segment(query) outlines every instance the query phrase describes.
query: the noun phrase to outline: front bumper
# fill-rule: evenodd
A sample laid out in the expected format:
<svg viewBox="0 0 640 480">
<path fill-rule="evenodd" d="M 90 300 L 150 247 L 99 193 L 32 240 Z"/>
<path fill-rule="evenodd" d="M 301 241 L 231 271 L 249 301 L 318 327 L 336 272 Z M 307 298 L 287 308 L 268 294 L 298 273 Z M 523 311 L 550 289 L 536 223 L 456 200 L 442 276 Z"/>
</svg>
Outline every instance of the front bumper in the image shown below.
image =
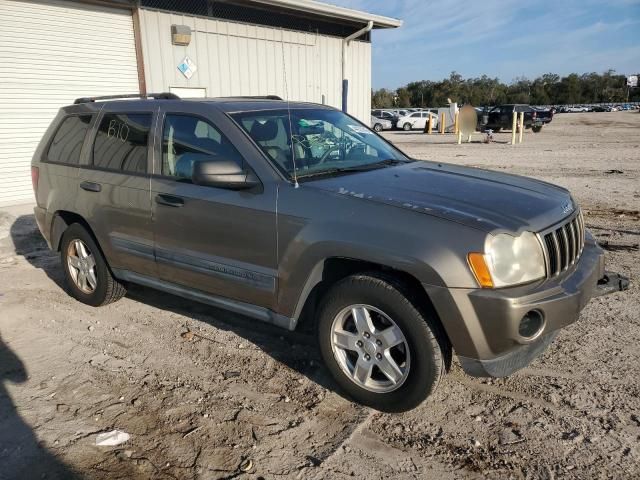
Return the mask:
<svg viewBox="0 0 640 480">
<path fill-rule="evenodd" d="M 500 289 L 458 289 L 423 285 L 442 321 L 463 368 L 469 374 L 475 376 L 506 376 L 527 365 L 544 351 L 553 340 L 560 329 L 576 321 L 581 311 L 592 297 L 597 294 L 598 282 L 604 275 L 604 252 L 588 234 L 583 252 L 578 263 L 559 277 L 523 286 Z M 532 310 L 540 313 L 544 319 L 542 329 L 532 338 L 524 338 L 519 334 L 520 319 Z"/>
</svg>

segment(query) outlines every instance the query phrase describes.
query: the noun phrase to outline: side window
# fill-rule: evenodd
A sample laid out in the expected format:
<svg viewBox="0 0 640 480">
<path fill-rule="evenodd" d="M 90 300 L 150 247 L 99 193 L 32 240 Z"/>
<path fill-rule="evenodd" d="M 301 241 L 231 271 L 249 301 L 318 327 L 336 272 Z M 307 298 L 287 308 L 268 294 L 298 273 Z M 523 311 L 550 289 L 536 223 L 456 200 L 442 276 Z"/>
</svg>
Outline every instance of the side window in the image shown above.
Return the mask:
<svg viewBox="0 0 640 480">
<path fill-rule="evenodd" d="M 62 122 L 56 132 L 47 152 L 47 160 L 54 163 L 79 164 L 81 149 L 92 117 L 91 115 L 67 116 Z"/>
<path fill-rule="evenodd" d="M 180 180 L 187 181 L 191 180 L 194 163 L 201 161 L 212 161 L 217 159 L 232 160 L 242 167 L 243 160 L 240 154 L 227 138 L 215 127 L 209 122 L 199 117 L 183 114 L 166 114 L 163 130 L 162 159 L 161 172 L 162 176 L 170 176 Z"/>
<path fill-rule="evenodd" d="M 96 136 L 93 149 L 93 166 L 112 170 L 136 173 L 147 173 L 147 161 L 148 141 L 152 118 L 152 114 L 137 114 L 107 113 L 102 117 Z"/>
<path fill-rule="evenodd" d="M 413 118 L 418 118 L 422 115 L 418 112 L 414 113 L 410 116 Z"/>
</svg>

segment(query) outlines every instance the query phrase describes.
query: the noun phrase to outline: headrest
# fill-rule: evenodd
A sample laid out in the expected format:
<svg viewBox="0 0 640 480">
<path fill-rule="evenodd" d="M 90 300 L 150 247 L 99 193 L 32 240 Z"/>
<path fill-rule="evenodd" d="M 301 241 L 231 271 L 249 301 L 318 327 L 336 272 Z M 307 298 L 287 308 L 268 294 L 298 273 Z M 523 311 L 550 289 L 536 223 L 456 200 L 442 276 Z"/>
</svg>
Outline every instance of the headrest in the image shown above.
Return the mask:
<svg viewBox="0 0 640 480">
<path fill-rule="evenodd" d="M 253 123 L 250 130 L 250 134 L 256 142 L 260 142 L 269 141 L 275 139 L 278 133 L 278 125 L 275 120 L 271 119 L 262 123 L 257 120 Z"/>
</svg>

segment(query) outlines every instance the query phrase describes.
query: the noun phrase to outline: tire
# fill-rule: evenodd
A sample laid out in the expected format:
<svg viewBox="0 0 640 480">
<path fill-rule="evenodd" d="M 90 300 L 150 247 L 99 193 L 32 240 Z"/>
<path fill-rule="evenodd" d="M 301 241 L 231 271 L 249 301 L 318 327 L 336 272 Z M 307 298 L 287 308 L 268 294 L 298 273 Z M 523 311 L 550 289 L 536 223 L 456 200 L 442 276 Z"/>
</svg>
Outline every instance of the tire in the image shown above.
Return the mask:
<svg viewBox="0 0 640 480">
<path fill-rule="evenodd" d="M 392 277 L 376 273 L 351 275 L 339 282 L 328 291 L 322 301 L 318 316 L 318 337 L 323 360 L 338 384 L 350 397 L 360 403 L 384 412 L 400 412 L 409 410 L 420 404 L 433 392 L 446 370 L 451 354 L 449 342 L 441 331 L 434 314 L 421 307 L 416 295 L 411 294 L 409 289 Z M 389 331 L 389 326 L 378 328 L 386 316 L 401 331 L 403 342 L 397 346 L 387 350 L 383 343 L 375 344 L 383 337 L 381 333 Z M 361 309 L 365 305 L 375 328 L 369 328 L 369 336 L 356 328 L 351 306 Z M 377 366 L 388 362 L 389 354 L 393 354 L 394 364 L 400 368 L 395 372 L 402 372 L 402 377 L 395 383 Z M 354 379 L 357 365 L 369 365 L 371 361 L 375 367 L 361 367 L 360 372 L 368 368 L 367 381 L 362 384 Z M 343 338 L 346 333 L 350 346 L 360 351 L 343 349 L 334 342 L 338 334 Z M 351 331 L 342 328 L 342 318 L 347 318 L 345 325 L 352 323 Z"/>
<path fill-rule="evenodd" d="M 377 122 L 374 126 L 374 130 L 377 132 L 381 132 L 383 129 L 382 125 L 378 123 Z"/>
<path fill-rule="evenodd" d="M 496 127 L 492 129 L 493 131 L 493 132 L 497 133 L 501 131 L 502 127 L 496 126 L 498 127 Z"/>
<path fill-rule="evenodd" d="M 534 126 L 533 125 L 532 130 L 534 133 L 538 133 L 542 130 L 542 126 Z"/>
<path fill-rule="evenodd" d="M 403 125 L 403 129 L 404 131 L 408 131 L 412 130 L 412 125 L 408 122 Z"/>
<path fill-rule="evenodd" d="M 78 223 L 74 223 L 67 228 L 63 234 L 60 247 L 62 264 L 65 278 L 70 295 L 82 303 L 93 306 L 101 306 L 117 301 L 126 294 L 125 286 L 114 278 L 106 261 L 100 249 L 92 236 L 85 227 Z M 83 276 L 85 281 L 80 281 Z"/>
</svg>

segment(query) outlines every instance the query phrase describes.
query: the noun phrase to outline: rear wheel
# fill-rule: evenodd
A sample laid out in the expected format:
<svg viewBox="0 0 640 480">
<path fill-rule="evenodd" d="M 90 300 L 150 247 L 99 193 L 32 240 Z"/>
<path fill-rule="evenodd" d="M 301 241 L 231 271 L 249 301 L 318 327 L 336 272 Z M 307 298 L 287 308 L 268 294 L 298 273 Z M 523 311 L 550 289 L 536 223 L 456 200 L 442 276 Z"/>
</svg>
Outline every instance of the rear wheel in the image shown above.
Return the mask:
<svg viewBox="0 0 640 480">
<path fill-rule="evenodd" d="M 63 235 L 60 246 L 62 263 L 66 282 L 71 295 L 81 302 L 93 306 L 100 306 L 116 301 L 126 294 L 126 288 L 113 277 L 105 259 L 90 233 L 80 224 L 76 223 L 69 226 Z"/>
<path fill-rule="evenodd" d="M 540 125 L 534 125 L 533 127 L 532 125 L 532 130 L 534 133 L 538 133 L 542 130 L 542 126 Z"/>
<path fill-rule="evenodd" d="M 409 131 L 413 128 L 412 127 L 411 123 L 408 122 L 403 125 L 403 130 L 405 131 Z"/>
<path fill-rule="evenodd" d="M 356 401 L 382 411 L 405 411 L 415 407 L 429 396 L 445 372 L 448 344 L 441 334 L 433 318 L 424 312 L 410 299 L 405 288 L 393 278 L 373 273 L 348 277 L 334 286 L 325 296 L 320 310 L 318 323 L 320 348 L 324 361 L 339 385 Z"/>
</svg>

